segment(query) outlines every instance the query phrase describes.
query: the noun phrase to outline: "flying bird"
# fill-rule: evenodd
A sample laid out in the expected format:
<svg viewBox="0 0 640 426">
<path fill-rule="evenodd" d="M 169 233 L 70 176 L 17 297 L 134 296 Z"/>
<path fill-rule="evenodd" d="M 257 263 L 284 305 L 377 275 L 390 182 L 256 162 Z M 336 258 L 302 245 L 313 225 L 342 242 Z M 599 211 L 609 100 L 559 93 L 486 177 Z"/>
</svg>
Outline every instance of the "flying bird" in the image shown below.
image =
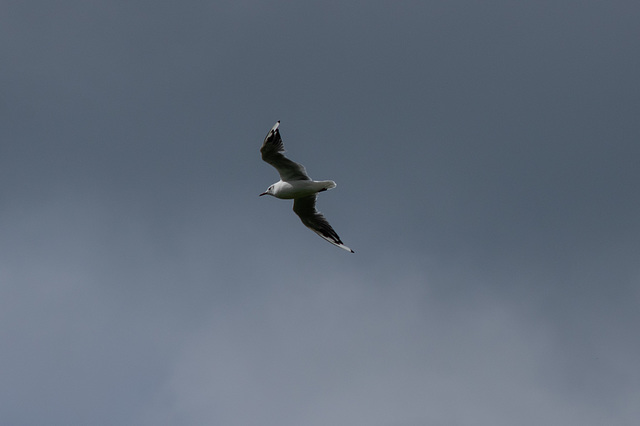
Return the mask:
<svg viewBox="0 0 640 426">
<path fill-rule="evenodd" d="M 294 199 L 293 210 L 305 226 L 330 243 L 354 254 L 350 248 L 344 245 L 340 238 L 322 214 L 316 210 L 317 193 L 325 191 L 336 187 L 336 183 L 330 180 L 320 181 L 314 181 L 308 176 L 304 166 L 287 158 L 282 154 L 285 150 L 278 128 L 281 121 L 278 121 L 272 128 L 267 135 L 260 150 L 263 160 L 277 169 L 281 180 L 273 184 L 264 192 L 259 195 L 269 195 L 282 199 Z"/>
</svg>

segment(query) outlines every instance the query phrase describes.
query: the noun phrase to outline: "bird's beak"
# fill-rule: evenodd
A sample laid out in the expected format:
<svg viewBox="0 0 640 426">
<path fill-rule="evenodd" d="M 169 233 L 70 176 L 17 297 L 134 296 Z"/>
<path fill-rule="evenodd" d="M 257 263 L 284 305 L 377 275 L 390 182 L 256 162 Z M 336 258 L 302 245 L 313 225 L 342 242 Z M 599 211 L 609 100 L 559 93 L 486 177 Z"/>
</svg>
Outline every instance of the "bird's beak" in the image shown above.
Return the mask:
<svg viewBox="0 0 640 426">
<path fill-rule="evenodd" d="M 259 196 L 267 195 L 267 192 L 262 192 L 264 193 L 259 194 Z"/>
</svg>

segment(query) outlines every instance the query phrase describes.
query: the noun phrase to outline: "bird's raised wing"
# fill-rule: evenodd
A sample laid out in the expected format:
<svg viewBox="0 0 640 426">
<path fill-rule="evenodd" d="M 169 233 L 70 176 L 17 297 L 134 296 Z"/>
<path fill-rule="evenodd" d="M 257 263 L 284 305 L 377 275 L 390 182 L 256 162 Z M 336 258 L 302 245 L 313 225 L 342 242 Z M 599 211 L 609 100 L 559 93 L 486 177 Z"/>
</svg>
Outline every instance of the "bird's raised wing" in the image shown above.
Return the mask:
<svg viewBox="0 0 640 426">
<path fill-rule="evenodd" d="M 340 238 L 322 214 L 315 209 L 317 195 L 315 194 L 310 196 L 294 199 L 293 210 L 299 217 L 304 225 L 316 233 L 325 240 L 343 249 L 352 253 L 355 252 L 343 244 Z"/>
<path fill-rule="evenodd" d="M 303 180 L 311 180 L 307 174 L 305 168 L 301 164 L 291 161 L 282 154 L 285 150 L 278 128 L 280 121 L 278 121 L 269 132 L 265 139 L 260 150 L 263 160 L 277 169 L 282 181 Z"/>
</svg>

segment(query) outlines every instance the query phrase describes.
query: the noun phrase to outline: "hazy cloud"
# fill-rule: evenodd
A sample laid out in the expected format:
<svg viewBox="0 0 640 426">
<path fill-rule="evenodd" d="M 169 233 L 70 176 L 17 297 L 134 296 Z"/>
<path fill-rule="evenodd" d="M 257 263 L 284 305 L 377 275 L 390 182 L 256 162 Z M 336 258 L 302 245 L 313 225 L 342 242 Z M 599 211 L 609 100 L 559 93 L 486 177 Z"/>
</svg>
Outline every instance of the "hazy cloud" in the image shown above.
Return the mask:
<svg viewBox="0 0 640 426">
<path fill-rule="evenodd" d="M 637 193 L 640 90 L 639 7 L 634 2 L 404 2 L 297 3 L 289 2 L 141 2 L 4 2 L 0 16 L 0 48 L 3 53 L 0 145 L 0 411 L 6 424 L 160 424 L 361 425 L 394 426 L 487 424 L 636 425 L 640 384 L 638 324 L 640 233 Z M 302 226 L 287 202 L 257 197 L 278 175 L 259 158 L 259 143 L 277 119 L 290 157 L 305 164 L 312 178 L 336 180 L 339 187 L 322 195 L 318 204 L 354 255 L 335 249 Z"/>
</svg>

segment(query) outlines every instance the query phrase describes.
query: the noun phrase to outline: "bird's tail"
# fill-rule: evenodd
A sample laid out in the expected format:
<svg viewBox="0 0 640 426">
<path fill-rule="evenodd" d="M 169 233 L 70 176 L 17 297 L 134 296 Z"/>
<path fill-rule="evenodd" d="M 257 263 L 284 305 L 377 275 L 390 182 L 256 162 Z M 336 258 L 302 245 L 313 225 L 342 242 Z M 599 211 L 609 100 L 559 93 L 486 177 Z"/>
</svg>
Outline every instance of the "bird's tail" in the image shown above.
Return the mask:
<svg viewBox="0 0 640 426">
<path fill-rule="evenodd" d="M 325 190 L 334 188 L 337 186 L 335 182 L 333 181 L 327 180 L 329 181 L 323 181 L 321 182 L 325 185 L 324 188 Z"/>
</svg>

